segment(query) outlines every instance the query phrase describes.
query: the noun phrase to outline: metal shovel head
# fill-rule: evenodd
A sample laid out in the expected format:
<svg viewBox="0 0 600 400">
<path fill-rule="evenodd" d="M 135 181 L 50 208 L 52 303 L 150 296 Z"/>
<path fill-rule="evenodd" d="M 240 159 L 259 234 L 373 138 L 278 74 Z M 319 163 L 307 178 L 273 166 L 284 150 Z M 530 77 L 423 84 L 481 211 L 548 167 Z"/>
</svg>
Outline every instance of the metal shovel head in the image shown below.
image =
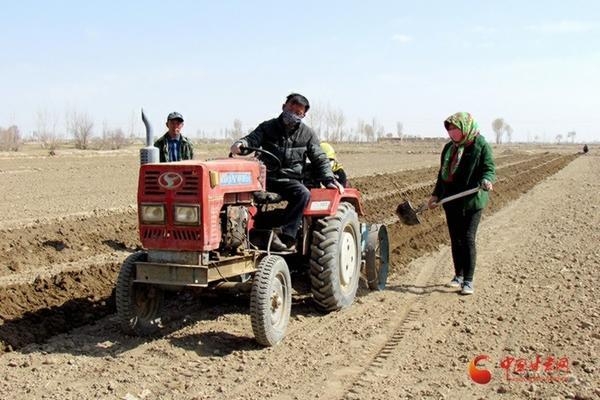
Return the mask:
<svg viewBox="0 0 600 400">
<path fill-rule="evenodd" d="M 418 216 L 417 212 L 413 207 L 409 201 L 405 201 L 399 205 L 396 210 L 396 214 L 403 223 L 407 225 L 415 225 L 420 224 L 420 220 Z"/>
</svg>

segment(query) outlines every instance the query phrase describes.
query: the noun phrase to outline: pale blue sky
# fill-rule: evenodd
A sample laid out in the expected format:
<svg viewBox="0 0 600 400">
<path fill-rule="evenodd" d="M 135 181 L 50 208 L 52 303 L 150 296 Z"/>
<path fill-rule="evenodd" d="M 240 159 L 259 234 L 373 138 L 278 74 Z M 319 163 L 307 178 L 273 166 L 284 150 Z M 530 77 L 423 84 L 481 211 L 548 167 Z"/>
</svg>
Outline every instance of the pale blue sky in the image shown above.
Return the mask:
<svg viewBox="0 0 600 400">
<path fill-rule="evenodd" d="M 104 120 L 111 126 L 128 126 L 133 111 L 144 105 L 157 131 L 161 131 L 167 113 L 176 109 L 186 117 L 185 133 L 193 137 L 197 129 L 212 131 L 231 126 L 234 118 L 242 119 L 244 130 L 278 114 L 283 98 L 291 91 L 303 92 L 313 103 L 330 104 L 344 111 L 352 128 L 359 117 L 368 120 L 375 116 L 390 131 L 395 131 L 395 121 L 403 121 L 406 133 L 429 136 L 444 135 L 441 120 L 457 110 L 471 111 L 479 121 L 485 135 L 491 138 L 491 119 L 501 115 L 514 127 L 516 139 L 545 135 L 548 140 L 575 129 L 579 140 L 600 140 L 600 1 L 334 1 L 224 1 L 220 2 L 110 1 L 98 2 L 64 1 L 0 1 L 0 47 L 4 56 L 0 66 L 0 127 L 15 123 L 27 134 L 35 129 L 35 112 L 43 108 L 59 116 L 62 126 L 65 110 L 75 108 L 93 115 L 98 131 Z"/>
</svg>

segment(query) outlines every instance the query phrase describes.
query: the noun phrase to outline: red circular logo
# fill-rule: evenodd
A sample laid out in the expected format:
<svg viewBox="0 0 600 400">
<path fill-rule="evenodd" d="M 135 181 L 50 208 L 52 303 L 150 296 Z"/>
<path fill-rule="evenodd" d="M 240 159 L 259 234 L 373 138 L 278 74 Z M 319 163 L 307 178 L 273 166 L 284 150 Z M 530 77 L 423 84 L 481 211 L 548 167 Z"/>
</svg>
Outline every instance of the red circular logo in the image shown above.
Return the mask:
<svg viewBox="0 0 600 400">
<path fill-rule="evenodd" d="M 158 181 L 159 185 L 165 189 L 170 190 L 176 189 L 178 187 L 183 183 L 183 178 L 180 174 L 173 172 L 165 172 L 159 176 Z"/>
<path fill-rule="evenodd" d="M 470 376 L 474 382 L 481 384 L 486 384 L 490 382 L 492 377 L 490 371 L 484 368 L 478 368 L 478 363 L 490 359 L 490 357 L 486 355 L 479 355 L 469 363 L 468 371 Z"/>
</svg>

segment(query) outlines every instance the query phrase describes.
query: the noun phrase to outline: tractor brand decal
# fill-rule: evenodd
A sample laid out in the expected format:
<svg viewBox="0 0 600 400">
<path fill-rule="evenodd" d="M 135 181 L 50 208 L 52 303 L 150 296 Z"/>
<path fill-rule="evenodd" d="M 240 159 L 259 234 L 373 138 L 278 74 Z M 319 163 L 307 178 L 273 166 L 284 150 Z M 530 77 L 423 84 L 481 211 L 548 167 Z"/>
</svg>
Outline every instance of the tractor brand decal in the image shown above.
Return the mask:
<svg viewBox="0 0 600 400">
<path fill-rule="evenodd" d="M 252 174 L 249 172 L 226 172 L 220 174 L 220 185 L 223 186 L 247 185 L 252 183 Z"/>
<path fill-rule="evenodd" d="M 165 189 L 172 190 L 178 188 L 183 182 L 183 177 L 179 174 L 175 172 L 165 172 L 159 176 L 158 181 L 159 185 Z"/>
<path fill-rule="evenodd" d="M 309 210 L 314 211 L 324 211 L 329 209 L 331 202 L 329 201 L 315 201 L 310 204 Z"/>
</svg>

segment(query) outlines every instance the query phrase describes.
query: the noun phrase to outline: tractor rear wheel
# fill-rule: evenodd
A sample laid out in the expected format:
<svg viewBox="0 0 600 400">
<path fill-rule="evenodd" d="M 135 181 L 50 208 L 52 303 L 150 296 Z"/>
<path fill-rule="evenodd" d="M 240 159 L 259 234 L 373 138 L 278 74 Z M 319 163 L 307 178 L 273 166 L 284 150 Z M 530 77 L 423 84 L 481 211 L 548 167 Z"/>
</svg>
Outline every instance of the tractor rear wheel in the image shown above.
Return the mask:
<svg viewBox="0 0 600 400">
<path fill-rule="evenodd" d="M 116 291 L 116 299 L 117 317 L 124 332 L 131 335 L 146 336 L 156 333 L 160 327 L 160 314 L 162 307 L 164 296 L 163 290 L 154 285 L 134 282 L 136 275 L 136 262 L 148 260 L 146 252 L 136 252 L 126 258 L 122 266 L 118 277 Z"/>
<path fill-rule="evenodd" d="M 334 311 L 350 306 L 355 298 L 360 276 L 361 254 L 360 240 L 361 236 L 357 213 L 352 205 L 341 201 L 335 215 L 316 220 L 314 224 L 310 258 L 310 274 L 313 298 L 318 307 L 325 311 Z"/>
<path fill-rule="evenodd" d="M 274 346 L 284 338 L 289 321 L 292 301 L 291 295 L 292 289 L 290 273 L 286 262 L 282 257 L 274 255 L 268 255 L 261 260 L 255 274 L 251 292 L 250 310 L 252 327 L 257 342 L 265 346 Z"/>
</svg>

